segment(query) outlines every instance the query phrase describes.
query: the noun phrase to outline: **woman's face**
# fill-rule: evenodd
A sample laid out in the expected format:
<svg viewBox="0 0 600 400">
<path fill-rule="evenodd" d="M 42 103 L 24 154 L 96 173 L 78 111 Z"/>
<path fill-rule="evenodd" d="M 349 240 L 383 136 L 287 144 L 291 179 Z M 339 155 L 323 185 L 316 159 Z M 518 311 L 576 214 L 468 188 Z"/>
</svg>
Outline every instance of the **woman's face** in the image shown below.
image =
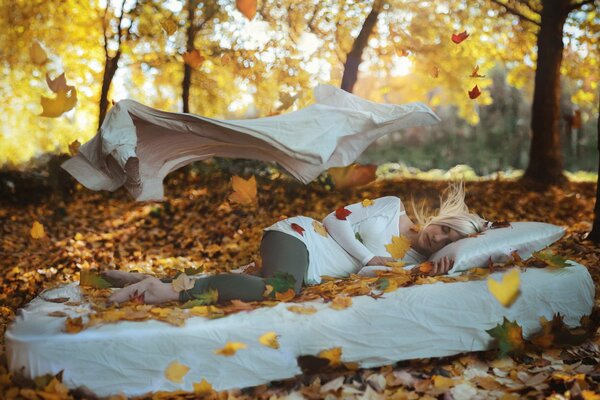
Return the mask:
<svg viewBox="0 0 600 400">
<path fill-rule="evenodd" d="M 418 251 L 424 255 L 429 256 L 436 252 L 448 244 L 460 239 L 464 236 L 457 231 L 444 225 L 431 224 L 419 232 L 417 243 Z"/>
</svg>

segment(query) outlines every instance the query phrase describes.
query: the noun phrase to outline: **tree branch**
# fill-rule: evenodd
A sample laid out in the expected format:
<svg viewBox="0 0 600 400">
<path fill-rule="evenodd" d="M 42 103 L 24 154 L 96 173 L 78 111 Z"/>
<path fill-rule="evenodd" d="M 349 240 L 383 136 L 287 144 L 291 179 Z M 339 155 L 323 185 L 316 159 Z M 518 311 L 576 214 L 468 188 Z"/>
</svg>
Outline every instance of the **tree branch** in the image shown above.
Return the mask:
<svg viewBox="0 0 600 400">
<path fill-rule="evenodd" d="M 537 26 L 541 25 L 539 22 L 534 20 L 529 17 L 525 16 L 525 15 L 515 8 L 510 6 L 499 0 L 491 0 L 491 2 L 496 4 L 502 7 L 508 12 L 520 18 Z"/>
</svg>

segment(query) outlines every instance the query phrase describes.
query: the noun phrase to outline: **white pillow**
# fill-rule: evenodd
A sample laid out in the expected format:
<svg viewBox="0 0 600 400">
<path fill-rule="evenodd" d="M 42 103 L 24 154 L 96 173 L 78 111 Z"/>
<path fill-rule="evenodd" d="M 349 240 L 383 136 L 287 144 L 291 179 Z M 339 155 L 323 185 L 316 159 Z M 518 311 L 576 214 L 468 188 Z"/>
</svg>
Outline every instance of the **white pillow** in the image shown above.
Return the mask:
<svg viewBox="0 0 600 400">
<path fill-rule="evenodd" d="M 474 237 L 463 238 L 444 247 L 432 255 L 428 260 L 437 261 L 446 256 L 454 260 L 454 264 L 448 273 L 465 271 L 471 268 L 488 266 L 490 256 L 492 261 L 498 263 L 506 262 L 511 258 L 510 254 L 516 250 L 522 259 L 527 259 L 536 251 L 543 249 L 561 238 L 565 232 L 564 228 L 548 223 L 525 221 L 527 222 L 512 222 L 509 227 L 489 229 Z"/>
</svg>

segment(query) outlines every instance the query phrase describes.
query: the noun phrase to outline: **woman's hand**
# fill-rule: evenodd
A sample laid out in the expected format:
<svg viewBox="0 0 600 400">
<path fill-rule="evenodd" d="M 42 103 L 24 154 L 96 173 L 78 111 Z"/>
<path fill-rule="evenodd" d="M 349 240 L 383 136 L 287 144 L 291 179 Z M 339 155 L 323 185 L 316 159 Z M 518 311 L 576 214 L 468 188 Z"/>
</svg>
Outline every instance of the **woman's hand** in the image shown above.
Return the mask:
<svg viewBox="0 0 600 400">
<path fill-rule="evenodd" d="M 454 261 L 453 259 L 449 259 L 448 257 L 444 257 L 436 262 L 432 262 L 433 266 L 428 275 L 440 275 L 447 274 L 448 271 L 452 268 Z"/>
<path fill-rule="evenodd" d="M 154 277 L 149 277 L 141 281 L 118 290 L 111 294 L 109 298 L 109 303 L 119 303 L 130 300 L 134 297 L 143 295 L 144 304 L 158 304 L 179 299 L 179 293 L 173 289 L 171 283 L 165 283 Z"/>
<path fill-rule="evenodd" d="M 395 258 L 389 257 L 375 256 L 365 265 L 368 266 L 385 266 L 387 262 L 395 262 L 396 260 Z"/>
</svg>

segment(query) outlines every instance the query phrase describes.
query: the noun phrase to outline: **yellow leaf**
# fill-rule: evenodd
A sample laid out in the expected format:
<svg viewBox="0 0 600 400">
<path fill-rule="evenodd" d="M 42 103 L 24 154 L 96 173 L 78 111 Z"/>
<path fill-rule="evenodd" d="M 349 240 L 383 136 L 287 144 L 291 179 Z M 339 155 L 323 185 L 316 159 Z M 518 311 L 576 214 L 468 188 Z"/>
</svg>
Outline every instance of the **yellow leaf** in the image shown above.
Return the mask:
<svg viewBox="0 0 600 400">
<path fill-rule="evenodd" d="M 352 305 L 352 298 L 347 296 L 336 296 L 332 301 L 330 305 L 330 307 L 334 309 L 339 310 L 345 309 Z"/>
<path fill-rule="evenodd" d="M 388 279 L 388 286 L 383 289 L 383 292 L 387 293 L 390 292 L 394 291 L 398 289 L 398 284 L 396 280 L 392 279 Z"/>
<path fill-rule="evenodd" d="M 77 153 L 81 145 L 81 143 L 77 140 L 76 140 L 69 144 L 69 151 L 72 156 L 75 156 Z"/>
<path fill-rule="evenodd" d="M 270 347 L 275 349 L 279 349 L 281 347 L 280 346 L 277 340 L 278 335 L 274 332 L 268 332 L 259 337 L 259 342 L 265 346 Z"/>
<path fill-rule="evenodd" d="M 224 314 L 224 311 L 215 306 L 211 305 L 207 305 L 209 306 L 195 306 L 189 309 L 189 312 L 194 315 L 199 316 L 208 316 Z"/>
<path fill-rule="evenodd" d="M 257 10 L 257 0 L 236 0 L 236 6 L 239 11 L 247 18 L 250 20 L 252 20 L 256 14 Z"/>
<path fill-rule="evenodd" d="M 270 294 L 273 290 L 274 289 L 272 285 L 268 285 L 268 283 L 265 287 L 265 291 L 263 292 L 262 296 L 266 298 L 269 297 Z"/>
<path fill-rule="evenodd" d="M 399 262 L 386 262 L 385 265 L 394 268 L 400 268 L 404 267 L 406 263 L 401 261 L 397 261 Z"/>
<path fill-rule="evenodd" d="M 369 199 L 365 199 L 361 202 L 364 208 L 365 207 L 372 206 L 374 203 L 375 202 Z"/>
<path fill-rule="evenodd" d="M 600 400 L 600 394 L 596 394 L 595 392 L 587 390 L 583 390 L 581 393 L 583 400 Z"/>
<path fill-rule="evenodd" d="M 168 36 L 174 34 L 177 29 L 177 23 L 171 18 L 165 18 L 161 20 L 160 24 L 163 29 L 164 29 Z"/>
<path fill-rule="evenodd" d="M 406 236 L 403 235 L 399 236 L 392 236 L 392 243 L 385 245 L 386 249 L 390 255 L 394 258 L 401 259 L 403 258 L 410 247 L 410 240 Z"/>
<path fill-rule="evenodd" d="M 232 176 L 232 184 L 234 192 L 228 197 L 231 202 L 242 204 L 251 204 L 256 202 L 257 190 L 256 186 L 256 182 L 254 174 L 250 179 L 246 180 L 237 176 Z"/>
<path fill-rule="evenodd" d="M 180 291 L 192 289 L 194 286 L 195 280 L 189 277 L 184 273 L 180 273 L 171 283 L 171 284 L 173 288 L 176 292 L 180 292 Z"/>
<path fill-rule="evenodd" d="M 44 226 L 40 223 L 37 221 L 35 221 L 32 226 L 30 233 L 31 237 L 35 239 L 39 239 L 45 237 L 45 233 Z"/>
<path fill-rule="evenodd" d="M 54 118 L 61 116 L 64 113 L 74 108 L 77 102 L 77 92 L 74 86 L 68 86 L 69 90 L 61 90 L 57 92 L 57 96 L 54 98 L 41 97 L 41 104 L 44 111 L 39 116 Z"/>
<path fill-rule="evenodd" d="M 376 176 L 377 165 L 372 164 L 366 165 L 362 165 L 355 163 L 352 164 L 344 167 L 332 167 L 327 170 L 334 183 L 336 189 L 341 189 L 365 185 L 375 180 Z"/>
<path fill-rule="evenodd" d="M 325 227 L 318 221 L 314 220 L 312 224 L 315 231 L 324 237 L 328 237 L 328 233 Z"/>
<path fill-rule="evenodd" d="M 200 383 L 193 383 L 193 389 L 194 393 L 201 396 L 203 395 L 207 395 L 211 394 L 214 390 L 211 384 L 203 378 Z"/>
<path fill-rule="evenodd" d="M 306 307 L 302 306 L 288 306 L 287 309 L 292 312 L 300 314 L 307 314 L 307 315 L 316 313 L 318 311 L 315 307 L 311 306 Z"/>
<path fill-rule="evenodd" d="M 520 277 L 518 268 L 514 268 L 502 276 L 502 282 L 498 282 L 491 278 L 488 278 L 488 286 L 489 290 L 493 295 L 504 307 L 508 307 L 513 304 L 520 292 Z"/>
<path fill-rule="evenodd" d="M 239 349 L 243 349 L 247 348 L 247 345 L 243 343 L 239 342 L 227 342 L 225 346 L 222 348 L 215 351 L 215 354 L 219 354 L 227 356 L 233 356 Z"/>
<path fill-rule="evenodd" d="M 68 333 L 77 333 L 81 331 L 84 328 L 82 318 L 80 317 L 73 318 L 67 317 L 65 321 L 65 331 Z"/>
<path fill-rule="evenodd" d="M 43 48 L 42 47 L 39 42 L 35 41 L 31 46 L 29 52 L 30 50 L 30 58 L 33 64 L 38 65 L 43 65 L 48 59 L 47 55 Z"/>
<path fill-rule="evenodd" d="M 434 375 L 433 378 L 432 377 L 435 388 L 440 389 L 448 389 L 454 386 L 455 382 L 451 379 L 440 375 Z"/>
<path fill-rule="evenodd" d="M 341 361 L 341 357 L 342 351 L 341 347 L 335 347 L 333 348 L 321 351 L 318 355 L 319 358 L 323 358 L 329 360 L 329 365 L 334 367 L 340 365 Z"/>
<path fill-rule="evenodd" d="M 184 376 L 189 372 L 190 368 L 182 364 L 177 361 L 172 361 L 166 369 L 164 373 L 165 377 L 169 380 L 176 383 L 181 383 Z"/>
</svg>

